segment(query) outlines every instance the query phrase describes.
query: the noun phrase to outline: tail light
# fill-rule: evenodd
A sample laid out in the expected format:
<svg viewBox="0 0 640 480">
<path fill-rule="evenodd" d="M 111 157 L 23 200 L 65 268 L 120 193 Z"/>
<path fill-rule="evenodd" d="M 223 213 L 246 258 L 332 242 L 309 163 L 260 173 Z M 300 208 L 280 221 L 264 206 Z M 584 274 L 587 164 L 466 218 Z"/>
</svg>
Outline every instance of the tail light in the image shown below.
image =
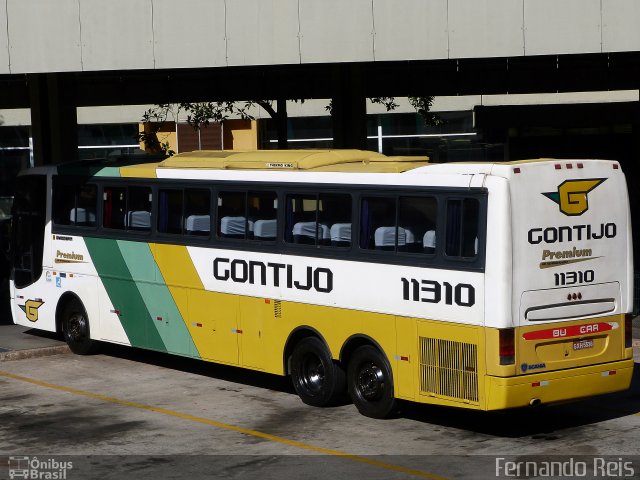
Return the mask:
<svg viewBox="0 0 640 480">
<path fill-rule="evenodd" d="M 513 328 L 509 328 L 507 329 L 503 329 L 499 331 L 499 349 L 500 365 L 511 365 L 515 363 L 515 332 Z"/>
<path fill-rule="evenodd" d="M 632 314 L 626 314 L 625 316 L 624 335 L 625 344 L 625 348 L 632 348 L 632 318 L 633 318 Z"/>
</svg>

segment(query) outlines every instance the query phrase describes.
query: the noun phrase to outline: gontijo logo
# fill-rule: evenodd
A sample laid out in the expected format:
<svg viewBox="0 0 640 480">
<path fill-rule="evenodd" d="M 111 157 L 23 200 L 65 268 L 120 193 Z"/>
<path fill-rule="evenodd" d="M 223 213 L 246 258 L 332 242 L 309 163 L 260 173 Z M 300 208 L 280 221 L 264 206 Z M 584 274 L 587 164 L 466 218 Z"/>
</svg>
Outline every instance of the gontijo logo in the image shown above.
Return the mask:
<svg viewBox="0 0 640 480">
<path fill-rule="evenodd" d="M 25 305 L 18 305 L 25 313 L 28 320 L 35 323 L 38 319 L 38 309 L 45 303 L 41 299 L 37 299 L 33 300 L 31 299 L 26 301 Z"/>
<path fill-rule="evenodd" d="M 588 210 L 588 194 L 606 180 L 606 178 L 600 178 L 598 179 L 567 180 L 558 186 L 557 192 L 543 192 L 543 195 L 558 204 L 561 212 L 568 216 L 577 216 L 581 215 Z"/>
</svg>

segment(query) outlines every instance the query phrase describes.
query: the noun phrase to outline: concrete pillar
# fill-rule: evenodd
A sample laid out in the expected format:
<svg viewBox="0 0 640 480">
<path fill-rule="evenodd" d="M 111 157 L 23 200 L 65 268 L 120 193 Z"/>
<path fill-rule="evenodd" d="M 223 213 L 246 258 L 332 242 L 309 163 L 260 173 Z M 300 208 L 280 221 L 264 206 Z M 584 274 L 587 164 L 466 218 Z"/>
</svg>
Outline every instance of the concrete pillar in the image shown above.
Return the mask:
<svg viewBox="0 0 640 480">
<path fill-rule="evenodd" d="M 367 141 L 366 97 L 364 85 L 364 77 L 362 67 L 356 64 L 335 65 L 333 84 L 332 112 L 333 144 L 335 148 L 349 148 L 366 149 Z"/>
<path fill-rule="evenodd" d="M 74 161 L 78 159 L 78 135 L 74 80 L 72 74 L 60 73 L 49 73 L 45 74 L 28 74 L 34 158 L 35 166 L 46 165 Z"/>
</svg>

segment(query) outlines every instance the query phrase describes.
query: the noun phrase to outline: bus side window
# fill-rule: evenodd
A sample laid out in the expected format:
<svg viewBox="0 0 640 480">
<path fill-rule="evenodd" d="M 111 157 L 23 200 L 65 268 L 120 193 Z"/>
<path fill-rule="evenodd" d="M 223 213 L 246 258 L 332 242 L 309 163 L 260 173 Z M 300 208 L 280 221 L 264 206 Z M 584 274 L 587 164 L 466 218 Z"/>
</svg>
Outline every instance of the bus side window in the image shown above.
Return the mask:
<svg viewBox="0 0 640 480">
<path fill-rule="evenodd" d="M 211 228 L 211 209 L 210 200 L 211 196 L 209 190 L 193 189 L 186 188 L 184 192 L 184 224 L 185 232 L 190 235 L 208 236 Z"/>
<path fill-rule="evenodd" d="M 317 245 L 317 238 L 326 239 L 327 245 L 330 240 L 330 236 L 328 226 L 317 223 L 318 205 L 317 195 L 313 194 L 291 194 L 286 197 L 286 215 L 285 242 L 300 244 Z"/>
<path fill-rule="evenodd" d="M 97 186 L 93 184 L 87 184 L 79 186 L 76 204 L 76 211 L 70 216 L 72 221 L 75 221 L 76 225 L 95 227 L 96 225 L 97 197 Z"/>
<path fill-rule="evenodd" d="M 360 237 L 360 247 L 363 249 L 374 250 L 372 249 L 395 251 L 397 247 L 403 249 L 406 245 L 406 234 L 403 228 L 398 229 L 396 223 L 396 199 L 392 197 L 366 197 L 362 199 L 361 208 Z"/>
<path fill-rule="evenodd" d="M 53 186 L 53 199 L 52 212 L 54 224 L 61 225 L 71 225 L 75 223 L 76 201 L 76 190 L 70 185 L 66 185 L 60 181 L 58 177 L 54 177 Z"/>
<path fill-rule="evenodd" d="M 319 224 L 327 226 L 329 230 L 330 242 L 331 246 L 349 247 L 351 244 L 352 209 L 351 207 L 352 203 L 351 196 L 346 194 L 333 194 L 328 193 L 319 195 L 319 205 L 318 220 Z M 322 241 L 327 244 L 326 238 Z"/>
<path fill-rule="evenodd" d="M 92 184 L 74 185 L 76 184 L 65 184 L 59 181 L 54 181 L 53 206 L 53 222 L 58 225 L 73 225 L 95 227 L 96 223 L 97 186 Z"/>
<path fill-rule="evenodd" d="M 435 253 L 436 240 L 435 236 L 437 219 L 437 201 L 435 197 L 400 197 L 399 202 L 399 218 L 398 223 L 400 228 L 404 229 L 405 233 L 406 249 L 407 252 L 433 254 Z"/>
<path fill-rule="evenodd" d="M 263 241 L 272 241 L 276 239 L 277 235 L 277 194 L 274 192 L 249 192 L 248 197 L 248 209 L 247 216 L 253 227 L 253 239 Z"/>
<path fill-rule="evenodd" d="M 125 225 L 127 190 L 126 188 L 118 187 L 106 187 L 105 185 L 103 192 L 103 227 L 114 229 L 124 229 Z"/>
<path fill-rule="evenodd" d="M 477 255 L 478 243 L 478 234 L 479 212 L 480 208 L 478 200 L 473 198 L 447 200 L 446 238 L 445 251 L 447 256 L 452 257 L 473 258 Z"/>
<path fill-rule="evenodd" d="M 158 231 L 162 233 L 181 234 L 182 230 L 183 198 L 183 191 L 175 189 L 160 189 L 158 199 Z"/>
<path fill-rule="evenodd" d="M 127 213 L 125 219 L 128 230 L 149 231 L 151 227 L 151 189 L 148 187 L 128 187 L 128 194 Z"/>
<path fill-rule="evenodd" d="M 229 238 L 246 239 L 253 231 L 253 222 L 248 221 L 246 214 L 246 192 L 219 192 L 217 216 L 219 224 L 218 227 L 218 235 L 223 238 Z"/>
</svg>

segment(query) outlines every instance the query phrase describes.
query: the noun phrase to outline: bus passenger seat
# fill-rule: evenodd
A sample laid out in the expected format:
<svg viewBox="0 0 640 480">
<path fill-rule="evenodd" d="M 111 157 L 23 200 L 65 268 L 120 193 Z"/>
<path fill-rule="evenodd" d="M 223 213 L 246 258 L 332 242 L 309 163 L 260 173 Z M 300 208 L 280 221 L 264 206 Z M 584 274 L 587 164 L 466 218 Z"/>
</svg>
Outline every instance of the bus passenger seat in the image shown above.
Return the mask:
<svg viewBox="0 0 640 480">
<path fill-rule="evenodd" d="M 396 227 L 392 226 L 387 227 L 380 227 L 375 230 L 374 235 L 375 248 L 379 250 L 394 250 L 396 242 Z M 404 228 L 399 227 L 398 230 L 398 242 L 397 240 L 398 247 L 404 247 L 406 244 L 406 232 Z"/>
<path fill-rule="evenodd" d="M 262 219 L 260 220 L 256 220 L 254 224 L 254 238 L 260 240 L 274 240 L 277 236 L 277 220 L 273 219 L 267 220 Z"/>
<path fill-rule="evenodd" d="M 126 216 L 125 221 L 126 226 L 132 229 L 149 230 L 151 225 L 151 213 L 148 211 L 129 211 Z"/>
<path fill-rule="evenodd" d="M 295 243 L 311 244 L 315 244 L 316 232 L 316 225 L 317 227 L 319 244 L 329 244 L 331 239 L 329 226 L 314 222 L 298 222 L 293 226 L 292 233 Z"/>
<path fill-rule="evenodd" d="M 210 232 L 210 215 L 189 215 L 185 220 L 185 229 L 188 234 L 194 234 L 196 235 Z"/>
<path fill-rule="evenodd" d="M 83 208 L 75 208 L 71 209 L 70 214 L 70 220 L 72 224 L 74 223 L 80 225 L 94 224 L 96 220 L 94 213 Z"/>
<path fill-rule="evenodd" d="M 230 238 L 245 238 L 245 230 L 246 218 L 243 216 L 226 216 L 221 219 L 220 231 L 222 236 Z M 253 232 L 254 221 L 248 221 L 249 233 Z"/>
<path fill-rule="evenodd" d="M 435 230 L 428 230 L 423 237 L 423 248 L 425 253 L 431 254 L 435 253 L 436 243 L 436 234 Z"/>
<path fill-rule="evenodd" d="M 337 223 L 332 225 L 330 229 L 331 244 L 334 246 L 351 246 L 351 223 Z"/>
</svg>

